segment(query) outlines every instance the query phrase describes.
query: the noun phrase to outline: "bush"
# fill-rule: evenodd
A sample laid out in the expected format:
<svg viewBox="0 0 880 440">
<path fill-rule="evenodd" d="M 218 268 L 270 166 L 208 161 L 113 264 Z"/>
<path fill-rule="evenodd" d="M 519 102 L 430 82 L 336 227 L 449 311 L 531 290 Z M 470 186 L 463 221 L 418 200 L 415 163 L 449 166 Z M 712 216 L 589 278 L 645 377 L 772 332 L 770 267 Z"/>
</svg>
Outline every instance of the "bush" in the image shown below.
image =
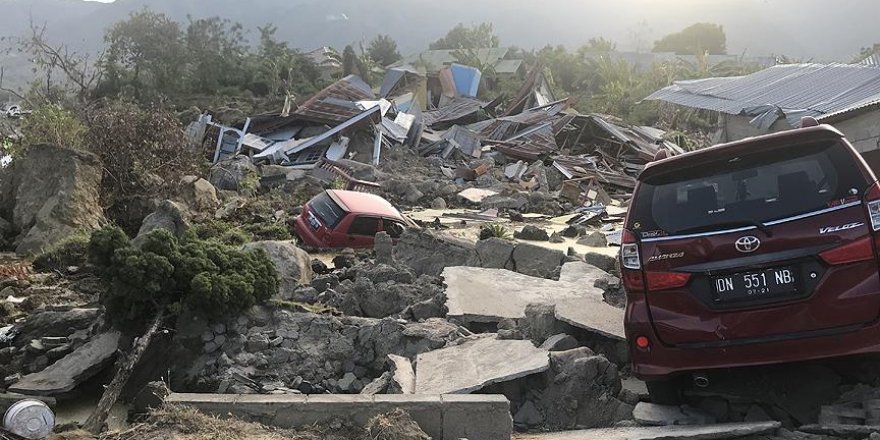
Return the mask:
<svg viewBox="0 0 880 440">
<path fill-rule="evenodd" d="M 48 251 L 36 257 L 33 262 L 34 269 L 41 272 L 60 271 L 65 271 L 68 267 L 75 266 L 81 266 L 86 263 L 90 237 L 87 234 L 81 233 L 70 236 L 56 245 Z"/>
<path fill-rule="evenodd" d="M 256 223 L 244 226 L 243 229 L 254 236 L 256 240 L 289 240 L 293 238 L 292 234 L 286 225 L 282 223 Z"/>
<path fill-rule="evenodd" d="M 83 123 L 68 111 L 57 105 L 45 105 L 36 109 L 24 119 L 21 128 L 22 137 L 24 146 L 46 143 L 77 149 L 83 148 L 87 130 Z M 14 152 L 13 156 L 17 156 L 19 152 Z"/>
<path fill-rule="evenodd" d="M 197 238 L 203 240 L 215 240 L 221 243 L 233 246 L 239 246 L 254 240 L 253 235 L 230 223 L 219 220 L 210 220 L 203 223 L 194 224 L 188 232 L 192 234 Z"/>
<path fill-rule="evenodd" d="M 278 292 L 278 279 L 276 269 L 265 253 L 244 251 L 212 240 L 203 240 L 190 233 L 179 241 L 170 231 L 157 230 L 148 234 L 139 248 L 133 245 L 118 227 L 107 227 L 94 233 L 89 244 L 89 260 L 98 267 L 102 277 L 111 287 L 101 300 L 109 316 L 118 324 L 143 323 L 163 308 L 175 314 L 185 310 L 208 319 L 217 319 L 238 313 L 268 299 Z"/>
</svg>

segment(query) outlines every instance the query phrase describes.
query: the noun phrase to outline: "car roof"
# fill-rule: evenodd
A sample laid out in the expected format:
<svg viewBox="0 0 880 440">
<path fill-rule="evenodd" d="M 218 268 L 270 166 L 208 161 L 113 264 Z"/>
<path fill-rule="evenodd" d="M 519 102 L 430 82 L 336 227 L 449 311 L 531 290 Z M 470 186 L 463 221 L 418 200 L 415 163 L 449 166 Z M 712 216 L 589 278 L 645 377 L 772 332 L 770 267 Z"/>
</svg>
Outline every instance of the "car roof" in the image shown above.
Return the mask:
<svg viewBox="0 0 880 440">
<path fill-rule="evenodd" d="M 640 175 L 638 180 L 642 180 L 686 168 L 696 167 L 702 164 L 714 161 L 721 157 L 763 151 L 773 148 L 787 146 L 801 142 L 810 142 L 822 140 L 831 140 L 845 138 L 842 133 L 830 125 L 821 125 L 817 126 L 795 129 L 759 136 L 746 138 L 738 141 L 717 145 L 656 161 L 648 163 Z"/>
<path fill-rule="evenodd" d="M 385 217 L 403 220 L 401 213 L 389 202 L 385 199 L 377 195 L 362 192 L 343 190 L 326 190 L 330 197 L 344 209 L 350 213 L 373 215 L 374 216 Z"/>
</svg>

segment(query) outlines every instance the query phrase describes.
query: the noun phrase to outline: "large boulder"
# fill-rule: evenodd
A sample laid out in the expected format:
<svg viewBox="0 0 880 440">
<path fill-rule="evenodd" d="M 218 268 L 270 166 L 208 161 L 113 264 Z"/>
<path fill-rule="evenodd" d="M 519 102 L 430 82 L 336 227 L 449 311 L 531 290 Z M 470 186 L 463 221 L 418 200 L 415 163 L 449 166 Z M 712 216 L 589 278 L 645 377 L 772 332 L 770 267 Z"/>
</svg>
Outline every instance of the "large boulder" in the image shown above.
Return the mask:
<svg viewBox="0 0 880 440">
<path fill-rule="evenodd" d="M 259 183 L 260 174 L 257 168 L 247 156 L 239 155 L 219 162 L 212 167 L 209 174 L 210 183 L 219 190 L 228 190 L 242 192 L 250 192 L 256 190 Z"/>
<path fill-rule="evenodd" d="M 479 267 L 514 270 L 512 256 L 516 243 L 513 241 L 495 237 L 478 241 L 475 246 L 480 262 Z"/>
<path fill-rule="evenodd" d="M 512 257 L 517 272 L 536 277 L 549 278 L 564 261 L 566 256 L 562 251 L 551 249 L 528 243 L 520 242 L 513 251 Z"/>
<path fill-rule="evenodd" d="M 249 251 L 259 249 L 264 251 L 275 265 L 279 278 L 279 292 L 282 297 L 290 297 L 300 285 L 309 285 L 313 276 L 311 265 L 311 258 L 307 252 L 299 248 L 291 241 L 261 241 L 245 244 L 244 249 Z"/>
<path fill-rule="evenodd" d="M 158 229 L 165 229 L 171 232 L 178 238 L 182 237 L 189 227 L 189 214 L 185 207 L 178 203 L 169 200 L 165 200 L 159 204 L 157 210 L 145 218 L 134 240 L 135 244 L 140 243 L 148 233 Z"/>
<path fill-rule="evenodd" d="M 99 190 L 102 178 L 102 167 L 99 158 L 93 154 L 58 146 L 41 144 L 29 147 L 25 157 L 16 162 L 11 191 L 13 195 L 11 219 L 15 229 L 21 232 L 17 240 L 16 253 L 20 255 L 35 255 L 50 248 L 78 231 L 89 231 L 99 227 L 103 219 Z"/>
<path fill-rule="evenodd" d="M 192 210 L 198 212 L 209 212 L 213 213 L 220 205 L 220 201 L 218 197 L 216 188 L 208 181 L 202 178 L 195 176 L 184 176 L 179 190 L 179 196 L 184 203 Z"/>
<path fill-rule="evenodd" d="M 439 233 L 412 230 L 403 234 L 399 241 L 394 248 L 394 260 L 407 265 L 418 275 L 425 274 L 438 277 L 445 267 L 456 266 L 475 266 L 478 260 L 474 244 L 466 240 Z"/>
</svg>

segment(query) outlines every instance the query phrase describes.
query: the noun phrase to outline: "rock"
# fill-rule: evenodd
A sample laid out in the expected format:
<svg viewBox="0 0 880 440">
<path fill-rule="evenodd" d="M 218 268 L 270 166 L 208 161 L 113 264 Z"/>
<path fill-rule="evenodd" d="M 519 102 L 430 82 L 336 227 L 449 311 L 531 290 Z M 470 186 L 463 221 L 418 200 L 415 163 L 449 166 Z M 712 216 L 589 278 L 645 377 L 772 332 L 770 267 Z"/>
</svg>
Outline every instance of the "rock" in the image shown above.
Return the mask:
<svg viewBox="0 0 880 440">
<path fill-rule="evenodd" d="M 680 425 L 703 425 L 715 423 L 715 418 L 710 414 L 699 409 L 687 406 L 675 406 L 661 405 L 644 402 L 639 402 L 633 411 L 633 418 L 638 422 L 644 425 L 657 426 Z"/>
<path fill-rule="evenodd" d="M 244 244 L 243 249 L 249 251 L 259 249 L 264 251 L 275 265 L 279 278 L 279 294 L 284 295 L 291 295 L 301 285 L 309 285 L 312 278 L 311 258 L 307 252 L 299 248 L 291 241 L 261 241 Z"/>
<path fill-rule="evenodd" d="M 497 322 L 503 319 L 521 319 L 525 317 L 526 306 L 533 303 L 554 305 L 556 319 L 621 342 L 624 338 L 623 324 L 623 311 L 604 302 L 602 290 L 594 287 L 596 279 L 609 275 L 594 267 L 581 262 L 570 262 L 563 265 L 559 281 L 555 281 L 518 274 L 507 270 L 469 267 L 449 267 L 444 270 L 442 276 L 446 285 L 448 315 L 464 322 Z M 544 335 L 540 342 L 552 334 Z"/>
<path fill-rule="evenodd" d="M 578 347 L 579 345 L 578 341 L 572 336 L 565 334 L 557 334 L 547 339 L 539 348 L 549 351 L 567 351 Z"/>
<path fill-rule="evenodd" d="M 440 314 L 444 300 L 438 298 L 443 296 L 442 288 L 432 277 L 424 276 L 414 280 L 413 274 L 407 270 L 381 264 L 361 273 L 354 281 L 346 280 L 340 283 L 336 290 L 343 300 L 338 304 L 331 301 L 331 305 L 338 306 L 346 315 L 382 318 L 400 313 L 410 307 L 409 311 L 426 318 L 428 314 L 436 316 Z"/>
<path fill-rule="evenodd" d="M 491 384 L 504 382 L 544 371 L 549 368 L 549 360 L 546 351 L 534 347 L 529 341 L 513 340 L 500 340 L 490 337 L 486 337 L 456 346 L 428 352 L 419 355 L 416 362 L 416 394 L 427 394 L 470 393 Z"/>
<path fill-rule="evenodd" d="M 45 311 L 36 313 L 31 315 L 21 324 L 17 324 L 13 331 L 17 335 L 15 341 L 29 341 L 34 339 L 38 339 L 45 335 L 71 335 L 75 330 L 86 329 L 98 318 L 99 310 L 95 308 L 75 308 L 65 311 Z"/>
<path fill-rule="evenodd" d="M 175 202 L 169 200 L 165 200 L 159 204 L 157 210 L 145 218 L 133 242 L 138 245 L 142 243 L 148 233 L 154 230 L 163 229 L 170 231 L 178 238 L 182 237 L 189 227 L 189 214 L 183 206 Z"/>
<path fill-rule="evenodd" d="M 202 178 L 195 176 L 183 176 L 179 190 L 179 198 L 192 210 L 198 212 L 207 212 L 214 213 L 220 204 L 216 189 L 210 182 Z"/>
<path fill-rule="evenodd" d="M 549 241 L 549 236 L 546 230 L 537 227 L 532 225 L 525 225 L 522 230 L 514 233 L 514 237 L 518 239 L 534 241 Z"/>
<path fill-rule="evenodd" d="M 512 254 L 513 262 L 517 272 L 527 275 L 544 278 L 549 277 L 563 262 L 565 255 L 562 251 L 545 248 L 540 246 L 528 243 L 518 243 Z"/>
<path fill-rule="evenodd" d="M 389 354 L 388 357 L 393 366 L 393 374 L 392 378 L 393 384 L 391 388 L 400 394 L 414 394 L 415 392 L 416 379 L 414 370 L 411 361 L 405 357 Z"/>
<path fill-rule="evenodd" d="M 394 247 L 394 259 L 399 262 L 411 268 L 416 275 L 426 275 L 439 276 L 445 267 L 474 265 L 477 261 L 477 257 L 474 244 L 466 240 L 441 233 L 429 231 L 406 231 Z"/>
<path fill-rule="evenodd" d="M 212 185 L 220 190 L 225 190 L 236 191 L 242 193 L 250 193 L 256 190 L 259 182 L 259 173 L 256 167 L 248 157 L 243 155 L 239 155 L 219 162 L 212 167 L 209 173 L 209 180 Z"/>
<path fill-rule="evenodd" d="M 521 321 L 521 329 L 530 340 L 537 344 L 540 344 L 549 339 L 554 333 L 557 327 L 556 310 L 555 304 L 539 303 L 531 303 L 526 305 L 524 312 L 524 317 Z"/>
<path fill-rule="evenodd" d="M 355 381 L 357 381 L 357 377 L 352 373 L 350 372 L 345 374 L 341 380 L 337 384 L 338 389 L 343 393 L 347 393 L 356 391 L 354 385 Z"/>
<path fill-rule="evenodd" d="M 555 232 L 550 235 L 549 240 L 550 243 L 556 243 L 556 244 L 565 242 L 565 240 L 562 235 L 559 234 L 561 233 Z"/>
<path fill-rule="evenodd" d="M 335 269 L 342 269 L 349 268 L 354 266 L 356 257 L 354 249 L 350 248 L 344 248 L 340 254 L 335 256 L 332 260 Z"/>
<path fill-rule="evenodd" d="M 578 239 L 577 244 L 590 247 L 608 247 L 608 242 L 606 236 L 600 232 L 593 232 Z"/>
<path fill-rule="evenodd" d="M 416 204 L 425 195 L 414 185 L 408 185 L 403 197 L 405 201 L 411 204 Z"/>
<path fill-rule="evenodd" d="M 465 202 L 472 204 L 479 204 L 488 197 L 497 195 L 498 193 L 495 191 L 487 189 L 472 188 L 468 188 L 458 193 L 458 197 Z"/>
<path fill-rule="evenodd" d="M 584 346 L 572 350 L 550 353 L 550 368 L 544 375 L 546 385 L 536 403 L 539 409 L 545 416 L 544 427 L 550 430 L 563 430 L 578 427 L 604 427 L 631 418 L 632 406 L 620 401 L 614 397 L 620 394 L 621 383 L 616 366 L 603 356 L 595 354 Z"/>
<path fill-rule="evenodd" d="M 377 417 L 370 418 L 366 426 L 367 438 L 379 440 L 431 440 L 431 438 L 407 412 L 399 408 Z"/>
<path fill-rule="evenodd" d="M 269 339 L 266 335 L 262 334 L 257 334 L 248 339 L 247 344 L 247 350 L 252 353 L 255 353 L 263 351 L 269 348 Z"/>
<path fill-rule="evenodd" d="M 57 146 L 41 144 L 29 147 L 24 158 L 16 160 L 8 186 L 5 191 L 12 195 L 0 210 L 7 210 L 14 230 L 20 231 L 15 252 L 23 256 L 33 256 L 51 248 L 78 231 L 90 231 L 100 227 L 103 221 L 103 210 L 100 200 L 100 185 L 102 180 L 103 168 L 99 158 L 94 154 Z M 8 172 L 4 168 L 0 173 Z"/>
<path fill-rule="evenodd" d="M 597 267 L 602 270 L 609 273 L 617 273 L 617 258 L 607 255 L 595 252 L 587 252 L 584 256 L 584 261 L 587 263 Z"/>
<path fill-rule="evenodd" d="M 374 380 L 362 388 L 359 394 L 368 395 L 385 394 L 392 380 L 393 372 L 385 372 L 379 377 Z"/>
<path fill-rule="evenodd" d="M 572 225 L 564 229 L 561 233 L 564 237 L 575 238 L 581 235 L 584 231 L 583 227 L 580 227 Z"/>
<path fill-rule="evenodd" d="M 441 197 L 436 197 L 438 198 L 433 199 L 431 203 L 431 208 L 437 210 L 443 210 L 447 209 L 447 204 L 445 200 Z"/>
<path fill-rule="evenodd" d="M 515 242 L 495 237 L 491 237 L 477 242 L 475 246 L 476 253 L 478 257 L 480 267 L 514 270 L 512 257 L 514 249 L 516 246 Z"/>
<path fill-rule="evenodd" d="M 117 352 L 121 336 L 119 332 L 114 331 L 97 335 L 84 345 L 40 372 L 25 376 L 18 382 L 8 389 L 9 391 L 23 394 L 45 396 L 53 396 L 67 393 L 99 372 L 112 362 Z"/>
<path fill-rule="evenodd" d="M 318 298 L 318 292 L 315 288 L 311 287 L 301 287 L 296 289 L 290 299 L 293 301 L 311 304 L 317 302 Z"/>
<path fill-rule="evenodd" d="M 320 274 L 325 274 L 329 272 L 328 266 L 322 261 L 318 259 L 312 259 L 311 264 L 312 272 L 317 275 Z"/>
<path fill-rule="evenodd" d="M 748 410 L 744 418 L 744 422 L 755 422 L 772 421 L 773 419 L 768 415 L 764 409 L 757 405 L 752 405 Z"/>
<path fill-rule="evenodd" d="M 376 262 L 379 264 L 393 264 L 393 241 L 390 235 L 386 232 L 382 231 L 375 235 L 374 244 L 374 249 L 376 256 Z"/>
<path fill-rule="evenodd" d="M 514 416 L 514 424 L 525 427 L 529 427 L 538 426 L 543 423 L 544 418 L 540 413 L 535 405 L 532 401 L 526 401 L 519 409 Z"/>
</svg>

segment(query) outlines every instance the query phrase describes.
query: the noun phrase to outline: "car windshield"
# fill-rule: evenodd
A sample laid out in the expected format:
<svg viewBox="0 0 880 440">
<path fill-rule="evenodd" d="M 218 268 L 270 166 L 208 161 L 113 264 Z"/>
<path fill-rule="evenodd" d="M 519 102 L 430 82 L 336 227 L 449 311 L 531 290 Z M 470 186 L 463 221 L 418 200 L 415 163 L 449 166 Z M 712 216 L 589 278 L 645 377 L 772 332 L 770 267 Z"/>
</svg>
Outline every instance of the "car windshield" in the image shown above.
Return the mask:
<svg viewBox="0 0 880 440">
<path fill-rule="evenodd" d="M 309 205 L 312 211 L 324 224 L 328 228 L 334 228 L 347 213 L 330 197 L 328 193 L 325 192 L 312 199 Z"/>
<path fill-rule="evenodd" d="M 867 185 L 867 181 L 858 171 L 852 157 L 844 146 L 836 142 L 802 145 L 724 158 L 717 162 L 679 170 L 657 176 L 641 183 L 628 227 L 645 237 L 717 230 L 728 228 L 754 226 L 762 228 L 764 223 L 787 218 L 858 200 Z"/>
</svg>

